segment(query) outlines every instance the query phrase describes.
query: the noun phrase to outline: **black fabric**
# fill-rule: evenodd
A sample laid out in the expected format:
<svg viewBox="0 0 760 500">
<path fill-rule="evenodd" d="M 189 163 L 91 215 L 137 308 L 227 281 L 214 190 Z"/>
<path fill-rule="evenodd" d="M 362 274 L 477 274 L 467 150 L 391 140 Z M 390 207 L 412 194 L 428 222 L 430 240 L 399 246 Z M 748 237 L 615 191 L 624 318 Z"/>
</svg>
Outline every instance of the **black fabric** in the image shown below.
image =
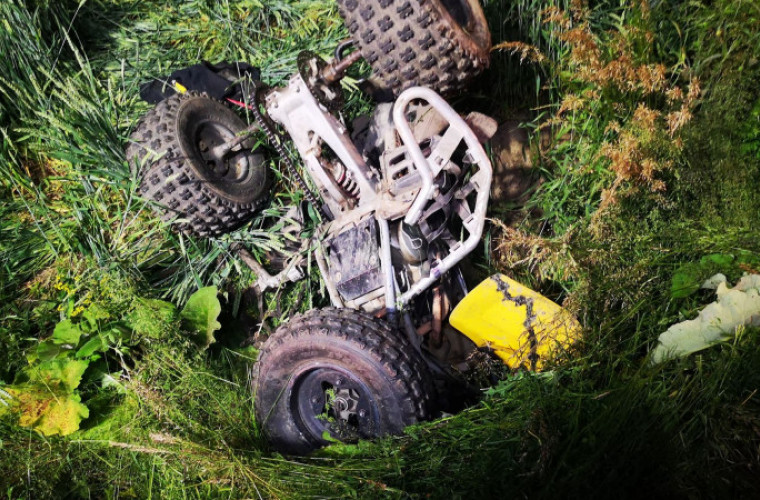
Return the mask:
<svg viewBox="0 0 760 500">
<path fill-rule="evenodd" d="M 169 76 L 165 78 L 160 78 L 140 85 L 140 97 L 148 103 L 155 104 L 176 93 L 174 82 L 178 83 L 188 89 L 206 93 L 211 97 L 218 99 L 230 98 L 237 100 L 241 100 L 253 90 L 250 80 L 259 80 L 261 75 L 259 69 L 243 62 L 212 64 L 203 60 L 202 63 L 186 68 L 175 71 Z"/>
</svg>

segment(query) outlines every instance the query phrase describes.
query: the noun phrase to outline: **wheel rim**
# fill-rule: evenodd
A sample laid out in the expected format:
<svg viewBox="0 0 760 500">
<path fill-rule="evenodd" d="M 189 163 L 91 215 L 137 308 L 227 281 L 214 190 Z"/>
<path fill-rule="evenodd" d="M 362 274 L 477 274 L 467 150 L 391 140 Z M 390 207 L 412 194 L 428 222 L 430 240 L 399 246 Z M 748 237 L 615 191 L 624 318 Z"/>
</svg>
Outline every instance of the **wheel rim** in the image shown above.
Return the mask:
<svg viewBox="0 0 760 500">
<path fill-rule="evenodd" d="M 371 396 L 371 391 L 367 385 L 347 371 L 333 367 L 323 367 L 310 370 L 296 379 L 291 395 L 291 409 L 302 431 L 316 441 L 325 442 L 324 435 L 326 431 L 333 439 L 347 442 L 377 436 L 379 428 L 379 413 L 377 403 Z"/>
<path fill-rule="evenodd" d="M 194 141 L 197 149 L 197 153 L 205 170 L 207 180 L 210 184 L 224 192 L 230 192 L 237 185 L 248 180 L 250 173 L 251 165 L 248 152 L 243 150 L 238 146 L 224 155 L 218 155 L 215 150 L 216 147 L 234 138 L 235 134 L 225 126 L 211 121 L 207 121 L 198 124 Z"/>
<path fill-rule="evenodd" d="M 178 113 L 176 129 L 181 151 L 194 177 L 214 196 L 218 196 L 224 201 L 236 204 L 248 204 L 260 199 L 267 187 L 264 157 L 257 151 L 252 149 L 253 139 L 248 139 L 225 154 L 215 150 L 216 147 L 236 137 L 239 132 L 245 129 L 245 124 L 233 112 L 217 102 L 203 96 L 192 96 L 182 102 Z"/>
</svg>

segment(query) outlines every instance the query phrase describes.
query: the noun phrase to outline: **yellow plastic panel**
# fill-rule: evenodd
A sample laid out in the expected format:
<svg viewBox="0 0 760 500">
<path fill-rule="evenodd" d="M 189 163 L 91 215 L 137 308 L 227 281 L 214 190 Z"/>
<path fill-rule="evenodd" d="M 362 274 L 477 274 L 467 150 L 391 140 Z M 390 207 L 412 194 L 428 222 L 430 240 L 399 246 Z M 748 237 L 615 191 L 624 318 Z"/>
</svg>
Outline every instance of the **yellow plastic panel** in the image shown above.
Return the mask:
<svg viewBox="0 0 760 500">
<path fill-rule="evenodd" d="M 535 370 L 540 368 L 542 363 L 555 349 L 565 349 L 580 337 L 581 326 L 569 312 L 547 298 L 502 274 L 497 274 L 483 281 L 460 302 L 450 316 L 450 324 L 469 338 L 480 347 L 489 347 L 511 367 L 523 366 Z"/>
</svg>

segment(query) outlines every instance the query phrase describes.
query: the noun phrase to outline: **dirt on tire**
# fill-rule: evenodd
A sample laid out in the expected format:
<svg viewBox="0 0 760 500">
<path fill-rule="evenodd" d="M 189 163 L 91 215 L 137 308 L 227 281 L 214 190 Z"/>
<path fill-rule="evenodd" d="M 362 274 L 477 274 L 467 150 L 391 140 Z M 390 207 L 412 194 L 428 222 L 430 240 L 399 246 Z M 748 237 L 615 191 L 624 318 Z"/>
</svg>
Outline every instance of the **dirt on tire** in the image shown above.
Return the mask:
<svg viewBox="0 0 760 500">
<path fill-rule="evenodd" d="M 375 72 L 372 82 L 379 90 L 377 98 L 388 101 L 413 85 L 429 87 L 444 95 L 460 90 L 475 76 L 488 66 L 491 43 L 491 35 L 482 9 L 476 0 L 338 0 L 340 12 L 353 39 Z"/>
<path fill-rule="evenodd" d="M 375 402 L 378 415 L 373 426 L 359 436 L 336 435 L 331 427 L 332 440 L 350 441 L 401 433 L 405 427 L 430 418 L 434 388 L 427 366 L 414 348 L 402 334 L 392 329 L 387 323 L 364 312 L 346 309 L 329 308 L 312 310 L 291 320 L 277 329 L 264 344 L 253 370 L 255 389 L 255 413 L 260 426 L 274 448 L 285 453 L 304 454 L 331 443 L 304 420 L 302 399 L 311 395 L 299 391 L 300 383 L 314 376 L 315 371 L 330 370 L 344 374 L 347 379 L 354 378 L 365 387 L 371 400 Z"/>
<path fill-rule="evenodd" d="M 163 100 L 142 117 L 131 137 L 126 153 L 130 167 L 140 180 L 138 194 L 160 206 L 159 212 L 163 221 L 174 222 L 174 227 L 179 231 L 203 237 L 217 236 L 238 228 L 251 219 L 268 199 L 268 171 L 263 156 L 251 149 L 253 141 L 244 142 L 240 150 L 233 154 L 234 164 L 224 176 L 211 168 L 200 148 L 211 149 L 214 144 L 203 144 L 204 135 L 216 135 L 216 143 L 230 138 L 245 128 L 245 123 L 229 108 L 220 102 L 194 91 L 183 94 L 177 94 Z"/>
</svg>

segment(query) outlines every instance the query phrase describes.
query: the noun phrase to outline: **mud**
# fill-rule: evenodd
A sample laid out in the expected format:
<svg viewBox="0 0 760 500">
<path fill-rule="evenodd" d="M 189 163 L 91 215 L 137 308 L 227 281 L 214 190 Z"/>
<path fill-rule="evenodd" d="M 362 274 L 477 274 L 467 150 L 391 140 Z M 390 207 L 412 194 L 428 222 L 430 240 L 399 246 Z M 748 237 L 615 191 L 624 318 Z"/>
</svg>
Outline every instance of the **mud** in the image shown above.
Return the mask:
<svg viewBox="0 0 760 500">
<path fill-rule="evenodd" d="M 527 333 L 530 346 L 530 354 L 527 356 L 530 361 L 530 370 L 536 370 L 539 357 L 537 353 L 538 341 L 533 325 L 536 315 L 533 310 L 533 299 L 520 295 L 512 295 L 509 290 L 510 285 L 497 275 L 491 277 L 497 285 L 497 289 L 504 297 L 503 301 L 507 301 L 526 308 L 526 319 L 523 325 Z"/>
</svg>

